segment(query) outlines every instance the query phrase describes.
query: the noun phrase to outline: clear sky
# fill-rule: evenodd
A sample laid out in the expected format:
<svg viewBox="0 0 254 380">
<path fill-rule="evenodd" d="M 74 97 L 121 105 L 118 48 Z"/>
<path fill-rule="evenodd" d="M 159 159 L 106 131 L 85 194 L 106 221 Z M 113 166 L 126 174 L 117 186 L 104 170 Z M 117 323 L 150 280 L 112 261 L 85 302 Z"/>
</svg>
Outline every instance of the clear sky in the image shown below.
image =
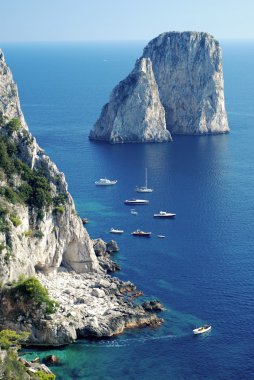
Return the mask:
<svg viewBox="0 0 254 380">
<path fill-rule="evenodd" d="M 99 40 L 148 40 L 165 31 L 175 30 L 179 31 L 190 30 L 209 32 L 219 39 L 232 38 L 249 38 L 254 39 L 254 0 L 145 0 L 0 0 L 0 41 L 76 41 Z"/>
</svg>

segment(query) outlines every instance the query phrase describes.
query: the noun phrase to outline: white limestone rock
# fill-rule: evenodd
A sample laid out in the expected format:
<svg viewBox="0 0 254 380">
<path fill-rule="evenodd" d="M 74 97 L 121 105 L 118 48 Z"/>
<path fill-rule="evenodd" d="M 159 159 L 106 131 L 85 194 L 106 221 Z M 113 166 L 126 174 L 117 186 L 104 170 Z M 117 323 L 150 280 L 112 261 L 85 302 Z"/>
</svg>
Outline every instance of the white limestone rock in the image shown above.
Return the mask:
<svg viewBox="0 0 254 380">
<path fill-rule="evenodd" d="M 90 139 L 108 141 L 112 143 L 117 142 L 171 141 L 170 134 L 210 134 L 225 133 L 229 131 L 224 99 L 224 86 L 222 66 L 222 53 L 218 42 L 210 34 L 199 32 L 168 32 L 160 35 L 148 43 L 144 50 L 143 55 L 137 62 L 134 71 L 114 89 L 111 95 L 110 100 L 103 108 L 99 119 L 90 133 Z"/>
<path fill-rule="evenodd" d="M 170 133 L 166 130 L 165 115 L 164 110 L 161 104 L 157 85 L 155 81 L 151 62 L 149 58 L 142 58 L 137 61 L 134 69 L 128 77 L 122 81 L 114 88 L 109 101 L 103 108 L 99 119 L 90 133 L 90 139 L 97 140 L 108 141 L 112 143 L 139 142 L 154 142 L 171 141 Z"/>
<path fill-rule="evenodd" d="M 20 105 L 17 88 L 10 70 L 5 61 L 2 51 L 0 49 L 0 139 L 4 137 L 15 144 L 18 148 L 18 157 L 32 169 L 42 169 L 49 181 L 53 195 L 63 194 L 67 197 L 63 213 L 55 213 L 53 205 L 44 210 L 44 215 L 41 221 L 36 222 L 36 213 L 24 204 L 10 204 L 4 197 L 0 196 L 0 203 L 9 209 L 7 220 L 12 213 L 16 215 L 22 223 L 16 227 L 9 221 L 9 232 L 0 232 L 1 253 L 0 258 L 0 281 L 5 282 L 17 279 L 20 274 L 30 275 L 35 274 L 35 267 L 42 269 L 49 273 L 53 273 L 54 269 L 63 264 L 68 268 L 80 272 L 101 271 L 89 236 L 76 212 L 72 198 L 69 193 L 64 175 L 37 144 L 35 139 L 28 130 Z M 11 119 L 19 118 L 21 127 L 10 135 L 6 126 Z M 6 175 L 1 171 L 0 186 L 8 186 Z M 20 184 L 20 177 L 13 178 L 14 187 Z M 40 237 L 33 236 L 35 224 L 40 233 Z M 11 244 L 11 250 L 6 248 Z"/>
<path fill-rule="evenodd" d="M 169 32 L 160 35 L 148 43 L 144 49 L 143 56 L 151 59 L 156 82 L 158 86 L 161 101 L 165 109 L 167 127 L 172 134 L 195 134 L 224 133 L 229 131 L 224 100 L 224 86 L 222 66 L 222 56 L 221 49 L 218 42 L 210 35 L 206 33 L 192 32 Z"/>
</svg>

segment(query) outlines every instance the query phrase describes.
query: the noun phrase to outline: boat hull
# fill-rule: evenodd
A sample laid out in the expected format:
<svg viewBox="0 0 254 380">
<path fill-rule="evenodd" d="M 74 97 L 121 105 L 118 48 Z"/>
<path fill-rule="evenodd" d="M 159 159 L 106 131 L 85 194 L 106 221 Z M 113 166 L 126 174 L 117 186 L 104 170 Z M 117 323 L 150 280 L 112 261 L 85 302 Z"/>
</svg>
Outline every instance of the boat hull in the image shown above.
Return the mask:
<svg viewBox="0 0 254 380">
<path fill-rule="evenodd" d="M 149 189 L 148 187 L 147 189 L 143 188 L 145 189 L 137 188 L 134 190 L 139 193 L 149 193 L 153 192 L 153 189 Z"/>
<path fill-rule="evenodd" d="M 197 328 L 193 330 L 194 335 L 197 335 L 205 333 L 211 330 L 211 326 L 206 326 L 208 327 L 203 327 Z"/>
<path fill-rule="evenodd" d="M 101 183 L 96 181 L 95 184 L 97 186 L 111 186 L 116 184 L 118 182 L 116 181 L 111 181 L 111 183 Z"/>
<path fill-rule="evenodd" d="M 149 204 L 149 201 L 147 200 L 126 200 L 125 199 L 124 204 L 129 205 L 145 205 Z"/>
<path fill-rule="evenodd" d="M 143 237 L 150 237 L 151 236 L 151 232 L 137 233 L 139 232 L 134 232 L 130 234 L 134 235 L 132 236 Z"/>
<path fill-rule="evenodd" d="M 168 218 L 173 218 L 177 215 L 175 214 L 165 214 L 167 215 L 154 214 L 154 216 L 153 214 L 154 218 L 159 218 L 163 219 Z"/>
</svg>

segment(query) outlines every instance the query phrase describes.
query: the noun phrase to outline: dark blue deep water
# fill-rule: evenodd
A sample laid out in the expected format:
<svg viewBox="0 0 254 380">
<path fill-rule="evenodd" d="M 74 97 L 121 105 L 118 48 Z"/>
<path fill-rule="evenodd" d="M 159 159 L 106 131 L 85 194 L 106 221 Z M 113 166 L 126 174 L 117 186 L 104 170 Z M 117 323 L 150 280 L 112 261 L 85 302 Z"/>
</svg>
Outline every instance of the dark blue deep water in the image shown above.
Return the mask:
<svg viewBox="0 0 254 380">
<path fill-rule="evenodd" d="M 122 268 L 119 277 L 133 281 L 148 296 L 158 297 L 167 309 L 162 315 L 166 323 L 160 328 L 128 331 L 115 339 L 92 342 L 82 341 L 69 347 L 50 351 L 61 357 L 62 366 L 53 368 L 59 379 L 103 379 L 185 380 L 204 379 L 223 380 L 254 379 L 254 298 L 254 245 L 253 241 L 254 221 L 254 42 L 235 42 L 222 42 L 223 50 L 226 103 L 231 131 L 229 135 L 197 137 L 177 136 L 170 144 L 116 145 L 89 143 L 88 134 L 113 86 L 131 70 L 145 43 L 2 45 L 18 86 L 23 110 L 30 129 L 41 145 L 65 174 L 79 213 L 91 220 L 87 227 L 92 238 L 101 237 L 106 240 L 112 238 L 108 232 L 110 227 L 122 228 L 127 232 L 117 239 L 121 249 L 115 256 Z M 139 216 L 130 216 L 130 207 L 123 205 L 123 199 L 134 196 L 133 187 L 143 184 L 145 167 L 148 167 L 149 185 L 155 189 L 154 193 L 146 195 L 151 201 L 149 206 L 139 206 Z M 213 327 L 210 334 L 193 338 L 192 327 L 209 321 Z M 119 179 L 118 184 L 111 188 L 95 188 L 94 181 L 103 176 Z M 151 215 L 158 210 L 166 210 L 177 213 L 176 220 L 154 220 Z M 136 228 L 150 230 L 155 234 L 149 239 L 138 239 L 128 234 Z M 27 355 L 31 358 L 36 355 L 45 356 L 49 352 L 37 351 Z M 167 235 L 162 241 L 156 237 L 158 233 Z"/>
</svg>

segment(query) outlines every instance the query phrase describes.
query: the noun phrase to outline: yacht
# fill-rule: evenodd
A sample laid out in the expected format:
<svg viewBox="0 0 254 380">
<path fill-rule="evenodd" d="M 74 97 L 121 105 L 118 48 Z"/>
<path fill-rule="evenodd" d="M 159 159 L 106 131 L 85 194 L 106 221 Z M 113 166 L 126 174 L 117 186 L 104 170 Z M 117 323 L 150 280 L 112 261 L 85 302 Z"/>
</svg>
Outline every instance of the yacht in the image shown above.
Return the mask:
<svg viewBox="0 0 254 380">
<path fill-rule="evenodd" d="M 145 237 L 149 237 L 151 236 L 151 232 L 145 232 L 138 229 L 138 230 L 135 231 L 131 233 L 133 236 Z"/>
<path fill-rule="evenodd" d="M 153 192 L 153 189 L 147 187 L 147 167 L 145 170 L 145 185 L 140 187 L 136 187 L 135 191 L 141 193 L 149 193 Z"/>
<path fill-rule="evenodd" d="M 158 212 L 160 213 L 155 213 L 153 216 L 156 218 L 172 218 L 176 216 L 176 214 L 163 211 Z"/>
<path fill-rule="evenodd" d="M 211 330 L 211 325 L 205 325 L 203 326 L 202 326 L 193 330 L 193 333 L 196 335 L 201 334 L 207 332 Z"/>
<path fill-rule="evenodd" d="M 132 199 L 130 200 L 125 200 L 124 203 L 128 205 L 144 205 L 149 204 L 149 201 L 148 200 L 138 199 Z"/>
<path fill-rule="evenodd" d="M 111 228 L 110 231 L 110 233 L 119 234 L 125 233 L 124 232 L 124 230 Z"/>
<path fill-rule="evenodd" d="M 95 181 L 95 185 L 100 186 L 106 186 L 115 185 L 117 182 L 117 180 L 110 180 L 106 178 L 102 178 L 97 181 Z"/>
</svg>

